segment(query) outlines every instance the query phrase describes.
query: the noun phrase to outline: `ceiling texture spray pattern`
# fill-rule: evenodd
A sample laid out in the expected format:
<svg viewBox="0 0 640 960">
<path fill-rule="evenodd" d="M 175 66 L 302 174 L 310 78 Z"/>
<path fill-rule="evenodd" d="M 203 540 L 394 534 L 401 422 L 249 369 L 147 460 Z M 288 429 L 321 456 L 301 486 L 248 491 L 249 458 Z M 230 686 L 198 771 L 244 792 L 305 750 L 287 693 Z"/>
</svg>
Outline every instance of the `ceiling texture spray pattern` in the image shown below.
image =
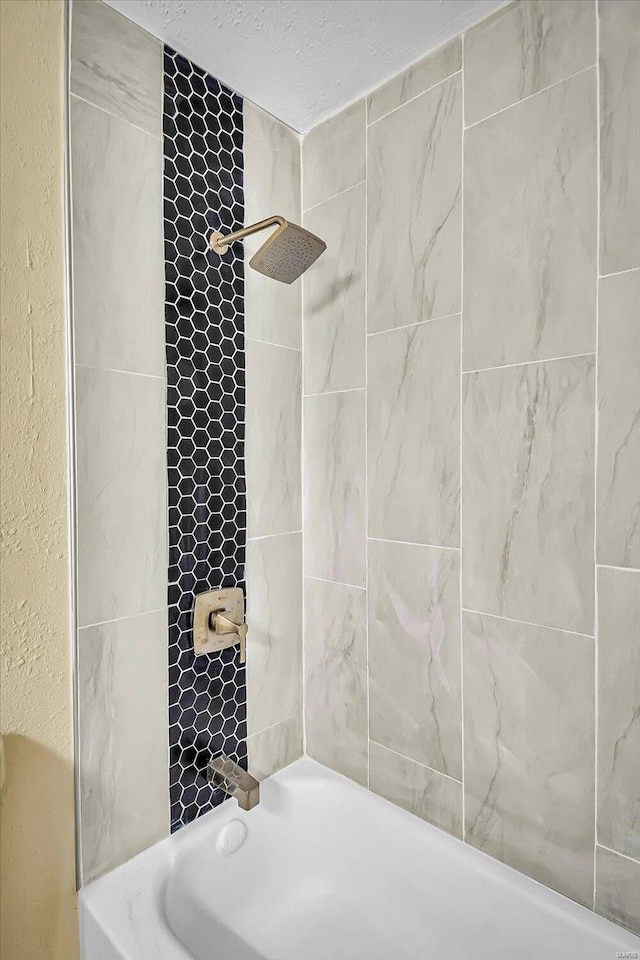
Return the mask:
<svg viewBox="0 0 640 960">
<path fill-rule="evenodd" d="M 505 0 L 106 0 L 114 8 L 209 71 L 300 133 L 304 133 L 385 81 L 437 46 L 500 6 Z"/>
</svg>

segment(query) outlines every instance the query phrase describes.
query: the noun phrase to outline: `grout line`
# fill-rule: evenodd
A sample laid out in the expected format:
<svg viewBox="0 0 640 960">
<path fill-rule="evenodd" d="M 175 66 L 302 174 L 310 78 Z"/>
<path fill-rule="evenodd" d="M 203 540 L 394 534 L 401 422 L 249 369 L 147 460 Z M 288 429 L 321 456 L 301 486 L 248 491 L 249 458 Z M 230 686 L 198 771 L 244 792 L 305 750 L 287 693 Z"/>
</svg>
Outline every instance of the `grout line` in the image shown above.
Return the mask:
<svg viewBox="0 0 640 960">
<path fill-rule="evenodd" d="M 502 620 L 528 626 L 557 631 L 590 640 L 594 640 L 594 636 L 570 630 L 560 627 L 556 627 L 531 621 L 527 621 L 497 614 L 492 614 L 487 612 L 469 608 L 462 606 L 461 611 L 495 619 Z"/>
<path fill-rule="evenodd" d="M 90 628 L 115 623 L 140 617 L 150 615 L 168 610 L 169 605 L 166 605 L 159 608 L 143 611 L 133 614 L 126 615 L 102 621 L 99 621 L 83 625 L 78 627 L 78 632 Z"/>
<path fill-rule="evenodd" d="M 399 104 L 381 116 L 370 122 L 368 120 L 368 99 L 376 92 L 395 80 L 399 76 L 411 69 L 409 66 L 406 70 L 392 77 L 366 97 L 367 103 L 367 129 L 390 116 L 399 110 L 440 86 L 458 75 L 462 76 L 462 68 L 451 73 L 434 84 L 408 99 Z"/>
<path fill-rule="evenodd" d="M 313 393 L 307 394 L 303 394 L 304 397 L 307 398 L 323 396 L 327 396 L 346 393 L 355 392 L 360 392 L 366 390 L 365 386 L 355 388 L 349 388 L 342 390 L 335 390 Z"/>
<path fill-rule="evenodd" d="M 348 187 L 343 189 L 327 198 L 302 211 L 304 215 L 313 211 L 331 202 L 335 199 L 344 195 L 366 184 L 366 176 L 365 179 L 360 180 Z"/>
<path fill-rule="evenodd" d="M 613 854 L 631 862 L 635 864 L 640 863 L 640 860 L 630 856 L 622 853 L 601 843 L 597 843 L 596 846 Z"/>
<path fill-rule="evenodd" d="M 351 589 L 366 590 L 365 586 L 348 583 L 342 581 L 332 580 L 310 575 L 305 573 L 303 578 L 310 580 L 346 587 Z"/>
<path fill-rule="evenodd" d="M 295 347 L 270 341 L 263 340 L 255 337 L 249 336 L 245 334 L 245 342 L 253 342 L 265 345 L 276 347 L 298 353 L 302 353 L 301 347 Z"/>
<path fill-rule="evenodd" d="M 460 551 L 460 547 L 453 547 L 413 541 L 405 541 L 386 538 L 368 536 L 367 539 L 374 542 L 391 543 L 410 546 L 423 547 L 431 549 L 438 549 L 456 551 L 456 552 Z"/>
<path fill-rule="evenodd" d="M 519 367 L 580 358 L 596 356 L 596 351 L 570 355 L 560 356 L 513 363 L 466 370 L 462 370 L 462 376 L 467 375 L 496 370 L 509 369 L 515 367 Z"/>
<path fill-rule="evenodd" d="M 289 536 L 302 533 L 302 528 L 297 530 L 287 531 L 270 534 L 255 536 L 247 537 L 247 542 L 257 542 L 274 538 L 279 537 Z"/>
<path fill-rule="evenodd" d="M 301 613 L 302 621 L 301 682 L 301 717 L 302 749 L 303 755 L 307 755 L 306 675 L 306 611 L 304 581 L 305 571 L 305 495 L 306 491 L 305 454 L 305 401 L 304 397 L 305 383 L 305 287 L 306 283 L 304 273 L 301 279 L 300 300 L 300 341 L 301 347 L 300 370 L 300 474 L 301 496 Z M 300 158 L 300 209 L 301 221 L 304 225 L 304 180 L 303 147 L 304 137 L 301 137 L 299 154 Z"/>
<path fill-rule="evenodd" d="M 606 274 L 598 274 L 598 279 L 603 279 L 607 278 L 626 274 L 636 272 L 640 270 L 640 266 L 636 266 L 631 268 Z"/>
<path fill-rule="evenodd" d="M 463 333 L 464 311 L 464 166 L 465 132 L 464 128 L 465 102 L 464 68 L 465 62 L 465 32 L 461 36 L 461 54 L 462 72 L 461 85 L 461 188 L 460 259 L 460 362 L 459 385 L 459 539 L 460 546 L 459 563 L 460 670 L 461 757 L 462 798 L 461 839 L 466 842 L 465 762 L 465 722 L 464 699 L 464 645 L 462 623 L 462 578 L 463 574 L 462 553 L 463 534 L 462 485 L 463 422 Z"/>
<path fill-rule="evenodd" d="M 441 776 L 462 786 L 462 781 L 461 781 L 434 768 L 422 762 L 407 756 L 394 749 L 389 747 L 374 740 L 371 740 L 371 742 L 384 749 L 412 763 L 420 766 L 439 776 Z"/>
<path fill-rule="evenodd" d="M 464 127 L 465 131 L 472 129 L 492 118 L 499 115 L 548 91 L 597 67 L 597 59 L 596 62 L 545 87 L 489 115 Z"/>
<path fill-rule="evenodd" d="M 364 336 L 363 340 L 364 354 L 365 384 L 364 455 L 364 504 L 365 510 L 364 527 L 365 581 L 365 623 L 366 689 L 367 753 L 367 788 L 370 789 L 370 684 L 369 653 L 369 553 L 367 536 L 369 527 L 368 470 L 368 305 L 368 181 L 369 147 L 368 98 L 365 98 L 364 125 L 365 147 L 364 229 L 364 324 Z"/>
<path fill-rule="evenodd" d="M 341 190 L 317 203 L 305 208 L 303 206 L 302 211 L 303 215 L 308 213 L 316 209 L 331 200 L 343 195 L 356 187 L 366 183 L 366 175 L 365 178 L 356 182 L 348 187 Z"/>
<path fill-rule="evenodd" d="M 618 571 L 623 572 L 640 573 L 640 568 L 632 567 L 623 567 L 606 564 L 600 564 L 596 563 L 596 569 L 609 569 Z"/>
<path fill-rule="evenodd" d="M 593 0 L 596 25 L 596 186 L 596 241 L 595 292 L 596 296 L 595 329 L 596 359 L 594 377 L 594 477 L 593 500 L 594 521 L 593 530 L 593 557 L 594 569 L 593 573 L 594 607 L 594 788 L 593 855 L 593 890 L 592 909 L 596 910 L 596 850 L 598 843 L 598 734 L 599 719 L 598 700 L 599 666 L 599 617 L 597 551 L 597 529 L 598 468 L 599 434 L 598 389 L 599 309 L 600 219 L 600 89 L 600 68 L 598 0 Z"/>
<path fill-rule="evenodd" d="M 247 741 L 252 738 L 260 735 L 272 729 L 293 719 L 297 719 L 298 714 L 294 713 L 263 728 L 259 730 L 247 735 Z"/>
<path fill-rule="evenodd" d="M 367 334 L 368 337 L 378 336 L 383 334 L 395 332 L 400 330 L 404 330 L 425 324 L 435 323 L 435 322 L 446 319 L 452 319 L 461 316 L 461 311 L 455 313 L 447 314 L 407 324 L 403 324 L 395 327 L 388 328 L 384 330 L 376 331 Z"/>
<path fill-rule="evenodd" d="M 70 91 L 70 97 L 82 102 L 115 119 L 154 139 L 162 147 L 162 133 L 155 134 L 125 118 L 108 110 L 104 107 L 93 102 L 81 96 L 74 92 Z M 160 129 L 162 129 L 162 105 L 161 103 L 160 114 Z"/>
<path fill-rule="evenodd" d="M 116 368 L 105 367 L 101 367 L 89 364 L 81 363 L 75 363 L 76 368 L 82 368 L 94 370 L 102 372 L 111 372 L 131 376 L 136 376 L 159 380 L 166 383 L 166 376 L 155 375 L 133 371 L 124 370 Z"/>
</svg>

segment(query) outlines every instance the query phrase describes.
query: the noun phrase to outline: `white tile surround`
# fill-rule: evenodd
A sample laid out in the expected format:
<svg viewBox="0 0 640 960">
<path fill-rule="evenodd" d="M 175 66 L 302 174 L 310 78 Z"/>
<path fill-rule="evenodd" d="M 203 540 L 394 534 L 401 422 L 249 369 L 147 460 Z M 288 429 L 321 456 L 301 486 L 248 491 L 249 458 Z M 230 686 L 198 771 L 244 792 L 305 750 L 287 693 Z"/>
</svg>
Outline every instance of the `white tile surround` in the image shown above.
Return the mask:
<svg viewBox="0 0 640 960">
<path fill-rule="evenodd" d="M 639 397 L 640 189 L 625 172 L 638 150 L 640 3 L 636 0 L 517 0 L 301 138 L 279 121 L 245 100 L 245 210 L 247 224 L 277 211 L 328 240 L 329 250 L 301 282 L 285 288 L 246 268 L 248 736 L 249 769 L 262 778 L 306 753 L 414 813 L 624 925 L 639 927 L 640 878 L 637 685 L 633 684 L 640 613 Z M 108 517 L 110 487 L 79 513 L 79 527 L 101 532 L 105 569 L 81 570 L 79 646 L 82 693 L 100 722 L 82 732 L 86 777 L 82 823 L 85 882 L 169 832 L 166 729 L 149 730 L 133 751 L 124 746 L 142 719 L 132 708 L 126 672 L 136 667 L 125 640 L 133 628 L 154 664 L 146 703 L 157 726 L 166 707 L 162 673 L 166 592 L 164 487 L 156 491 L 148 473 L 164 472 L 163 347 L 162 292 L 155 261 L 140 251 L 159 241 L 152 168 L 161 176 L 161 45 L 130 23 L 115 83 L 101 43 L 71 71 L 74 123 L 123 165 L 134 152 L 150 175 L 129 180 L 120 202 L 113 203 L 108 179 L 76 149 L 76 183 L 96 196 L 96 215 L 122 233 L 137 197 L 144 210 L 110 269 L 145 283 L 150 299 L 133 283 L 101 286 L 100 263 L 110 250 L 85 249 L 84 287 L 75 292 L 82 326 L 76 333 L 77 388 L 93 398 L 91 423 L 78 427 L 79 464 L 113 466 L 114 482 L 145 488 L 145 511 L 120 533 Z M 113 385 L 123 379 L 139 410 L 147 463 L 132 456 L 142 439 L 114 433 Z M 109 769 L 122 757 L 121 790 L 139 794 L 139 809 L 123 806 L 121 793 L 94 776 L 102 749 Z M 147 805 L 137 779 L 143 750 L 145 770 L 166 803 Z M 133 540 L 121 564 L 114 564 L 109 535 Z M 122 698 L 122 722 L 109 726 L 106 713 Z M 141 318 L 134 339 L 126 335 L 130 312 Z M 111 329 L 96 324 L 107 312 L 117 318 Z M 77 223 L 76 244 L 91 226 Z M 140 557 L 136 544 L 157 543 Z M 247 262 L 260 240 L 246 244 Z"/>
<path fill-rule="evenodd" d="M 640 3 L 525 0 L 507 6 L 374 92 L 346 110 L 303 138 L 303 223 L 333 239 L 334 284 L 323 299 L 311 271 L 304 279 L 304 355 L 305 721 L 307 753 L 361 781 L 361 710 L 367 709 L 369 788 L 605 915 L 637 930 L 640 895 L 638 662 L 640 629 L 640 515 L 639 362 L 640 266 L 638 162 Z M 367 425 L 360 436 L 343 412 L 358 407 L 366 395 Z M 333 596 L 333 609 L 324 626 L 312 619 Z M 352 509 L 363 497 L 367 531 Z M 352 753 L 342 756 L 338 726 Z M 363 579 L 353 558 L 366 555 Z M 367 479 L 358 452 L 365 446 Z"/>
</svg>

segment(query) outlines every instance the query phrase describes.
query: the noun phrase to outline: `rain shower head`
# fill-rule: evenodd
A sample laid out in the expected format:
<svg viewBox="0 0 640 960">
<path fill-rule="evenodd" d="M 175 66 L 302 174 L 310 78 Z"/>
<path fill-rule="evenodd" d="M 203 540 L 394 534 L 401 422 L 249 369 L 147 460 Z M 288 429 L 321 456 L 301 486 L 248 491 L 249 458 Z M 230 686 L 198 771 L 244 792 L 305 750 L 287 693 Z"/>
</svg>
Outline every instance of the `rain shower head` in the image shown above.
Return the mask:
<svg viewBox="0 0 640 960">
<path fill-rule="evenodd" d="M 298 225 L 289 222 L 281 216 L 273 216 L 264 220 L 225 236 L 219 232 L 212 233 L 209 240 L 210 249 L 219 254 L 224 254 L 231 243 L 274 225 L 278 227 L 254 255 L 250 261 L 250 266 L 257 271 L 286 284 L 291 284 L 315 262 L 326 248 L 326 244 L 319 238 Z"/>
</svg>

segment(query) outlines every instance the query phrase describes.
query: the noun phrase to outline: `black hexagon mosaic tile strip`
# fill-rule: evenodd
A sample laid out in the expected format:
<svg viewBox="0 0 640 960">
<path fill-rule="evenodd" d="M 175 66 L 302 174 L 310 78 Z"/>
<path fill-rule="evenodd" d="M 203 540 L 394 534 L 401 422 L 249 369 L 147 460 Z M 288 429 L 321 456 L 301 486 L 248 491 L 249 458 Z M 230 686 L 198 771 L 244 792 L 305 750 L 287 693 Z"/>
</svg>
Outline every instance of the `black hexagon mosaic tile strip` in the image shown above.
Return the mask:
<svg viewBox="0 0 640 960">
<path fill-rule="evenodd" d="M 165 46 L 163 129 L 164 175 L 165 300 L 168 423 L 167 434 L 169 535 L 168 601 L 169 605 L 169 724 L 171 827 L 173 832 L 226 798 L 207 784 L 205 770 L 208 759 L 222 751 L 246 768 L 246 682 L 237 647 L 195 658 L 193 650 L 191 614 L 195 593 L 224 586 L 244 586 L 246 535 L 246 502 L 244 456 L 245 387 L 244 319 L 244 265 L 242 244 L 237 244 L 221 258 L 209 252 L 207 238 L 212 230 L 232 231 L 244 225 L 243 162 L 243 99 L 174 51 Z"/>
</svg>

